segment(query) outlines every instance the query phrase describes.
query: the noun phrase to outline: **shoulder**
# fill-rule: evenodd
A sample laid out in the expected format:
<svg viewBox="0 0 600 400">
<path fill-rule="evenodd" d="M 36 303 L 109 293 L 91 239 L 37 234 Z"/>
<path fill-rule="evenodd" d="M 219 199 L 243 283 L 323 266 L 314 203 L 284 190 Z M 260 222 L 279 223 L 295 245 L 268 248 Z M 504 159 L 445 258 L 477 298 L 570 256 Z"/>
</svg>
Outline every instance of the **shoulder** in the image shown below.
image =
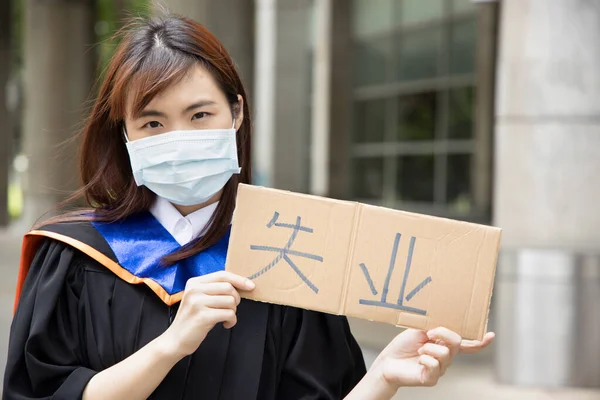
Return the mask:
<svg viewBox="0 0 600 400">
<path fill-rule="evenodd" d="M 102 256 L 116 262 L 116 257 L 111 248 L 104 238 L 92 224 L 90 221 L 81 221 L 79 222 L 68 222 L 45 225 L 26 234 L 24 240 L 24 248 L 23 255 L 26 256 L 27 251 L 27 247 L 30 243 L 31 250 L 38 251 L 37 247 L 43 243 L 47 243 L 57 248 L 77 250 L 79 258 L 87 258 L 80 255 L 86 256 L 90 258 L 97 259 Z"/>
<path fill-rule="evenodd" d="M 43 274 L 56 274 L 66 276 L 80 273 L 83 267 L 95 265 L 99 254 L 107 258 L 114 259 L 114 254 L 102 236 L 98 233 L 90 222 L 83 221 L 81 222 L 55 223 L 42 226 L 27 233 L 23 239 L 20 268 L 20 274 L 30 275 Z"/>
<path fill-rule="evenodd" d="M 66 283 L 70 283 L 79 286 L 85 267 L 94 267 L 99 256 L 114 259 L 114 255 L 106 242 L 89 222 L 79 222 L 75 223 L 62 223 L 45 225 L 24 235 L 15 296 L 15 309 L 22 297 L 28 293 L 33 293 L 42 288 L 61 287 Z"/>
</svg>

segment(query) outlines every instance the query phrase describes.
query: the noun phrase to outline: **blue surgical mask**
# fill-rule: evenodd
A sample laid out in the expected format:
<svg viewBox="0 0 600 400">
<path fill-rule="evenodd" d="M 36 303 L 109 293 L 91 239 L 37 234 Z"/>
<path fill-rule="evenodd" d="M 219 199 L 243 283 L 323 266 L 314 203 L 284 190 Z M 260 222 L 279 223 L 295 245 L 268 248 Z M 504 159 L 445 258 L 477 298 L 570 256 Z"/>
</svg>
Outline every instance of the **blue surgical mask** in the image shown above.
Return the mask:
<svg viewBox="0 0 600 400">
<path fill-rule="evenodd" d="M 241 170 L 238 163 L 235 125 L 230 129 L 190 130 L 169 132 L 133 141 L 129 141 L 125 132 L 126 144 L 129 155 L 135 181 L 138 186 L 145 186 L 157 195 L 175 204 L 185 206 L 195 205 L 207 201 L 223 188 L 233 174 L 238 174 Z"/>
</svg>

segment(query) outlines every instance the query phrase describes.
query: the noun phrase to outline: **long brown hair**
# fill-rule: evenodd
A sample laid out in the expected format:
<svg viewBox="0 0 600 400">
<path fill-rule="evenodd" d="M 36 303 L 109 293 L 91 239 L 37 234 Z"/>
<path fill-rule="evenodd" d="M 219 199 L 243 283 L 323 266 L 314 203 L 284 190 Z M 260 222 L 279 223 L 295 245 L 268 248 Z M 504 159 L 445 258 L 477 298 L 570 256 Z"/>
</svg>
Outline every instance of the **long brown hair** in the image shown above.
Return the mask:
<svg viewBox="0 0 600 400">
<path fill-rule="evenodd" d="M 243 121 L 237 133 L 237 150 L 242 174 L 233 176 L 225 186 L 218 206 L 212 217 L 205 235 L 164 259 L 168 264 L 200 252 L 220 240 L 227 233 L 234 209 L 238 183 L 251 183 L 251 120 L 246 92 L 230 56 L 219 40 L 202 25 L 188 18 L 172 15 L 133 20 L 115 35 L 121 41 L 107 68 L 91 113 L 81 132 L 81 144 L 79 154 L 79 170 L 83 186 L 59 207 L 65 207 L 83 198 L 90 209 L 67 212 L 48 220 L 44 224 L 82 220 L 112 222 L 149 209 L 156 196 L 146 188 L 135 185 L 123 134 L 128 92 L 132 94 L 132 113 L 137 114 L 158 94 L 184 77 L 193 66 L 200 65 L 209 72 L 225 95 L 235 115 L 239 111 L 238 94 L 243 97 Z M 88 212 L 93 210 L 93 217 Z"/>
</svg>

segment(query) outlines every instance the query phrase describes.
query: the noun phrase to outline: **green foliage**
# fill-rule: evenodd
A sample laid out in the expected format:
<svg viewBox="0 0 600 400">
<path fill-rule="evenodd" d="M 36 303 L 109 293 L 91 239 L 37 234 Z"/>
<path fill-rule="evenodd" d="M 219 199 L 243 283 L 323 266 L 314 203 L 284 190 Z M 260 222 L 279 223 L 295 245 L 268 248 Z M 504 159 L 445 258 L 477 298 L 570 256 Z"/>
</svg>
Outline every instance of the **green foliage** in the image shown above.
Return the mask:
<svg viewBox="0 0 600 400">
<path fill-rule="evenodd" d="M 23 193 L 21 187 L 15 183 L 11 182 L 8 188 L 8 209 L 9 215 L 11 219 L 15 220 L 21 216 L 23 207 Z"/>
<path fill-rule="evenodd" d="M 114 34 L 121 28 L 123 23 L 129 18 L 139 16 L 147 16 L 150 12 L 150 8 L 148 0 L 96 0 L 96 11 L 97 19 L 95 29 L 97 39 L 101 71 L 105 71 L 105 68 L 112 56 L 118 43 L 116 40 L 111 40 Z"/>
<path fill-rule="evenodd" d="M 23 63 L 23 42 L 24 20 L 24 6 L 25 0 L 8 0 L 13 2 L 11 3 L 12 21 L 12 64 L 13 71 L 19 71 Z"/>
<path fill-rule="evenodd" d="M 95 0 L 96 21 L 94 27 L 99 59 L 101 63 L 101 71 L 103 71 L 105 66 L 110 59 L 113 53 L 117 43 L 111 43 L 110 39 L 114 34 L 122 25 L 124 19 L 135 16 L 147 16 L 150 12 L 149 0 Z M 26 0 L 8 0 L 12 2 L 12 18 L 13 24 L 12 29 L 13 57 L 13 71 L 17 73 L 23 68 L 23 54 L 25 23 L 25 14 Z"/>
</svg>

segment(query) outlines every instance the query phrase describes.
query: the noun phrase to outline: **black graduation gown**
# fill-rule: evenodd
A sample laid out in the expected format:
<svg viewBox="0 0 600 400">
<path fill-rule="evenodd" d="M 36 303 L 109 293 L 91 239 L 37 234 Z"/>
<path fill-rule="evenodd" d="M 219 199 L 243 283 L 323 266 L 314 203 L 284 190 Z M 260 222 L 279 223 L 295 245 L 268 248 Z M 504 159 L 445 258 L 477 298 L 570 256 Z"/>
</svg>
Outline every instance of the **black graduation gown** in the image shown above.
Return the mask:
<svg viewBox="0 0 600 400">
<path fill-rule="evenodd" d="M 175 315 L 178 303 L 168 307 L 147 285 L 127 283 L 91 257 L 63 242 L 45 238 L 37 248 L 24 282 L 11 328 L 7 363 L 3 388 L 3 399 L 79 399 L 89 381 L 94 375 L 126 358 L 165 331 Z M 284 306 L 243 300 L 238 308 L 238 324 L 228 331 L 219 324 L 209 334 L 194 354 L 181 360 L 170 372 L 149 399 L 266 399 L 341 399 L 355 386 L 366 372 L 361 351 L 351 333 L 346 318 Z M 90 223 L 56 225 L 43 228 L 74 237 L 97 250 L 112 260 L 116 258 L 109 245 Z"/>
</svg>

